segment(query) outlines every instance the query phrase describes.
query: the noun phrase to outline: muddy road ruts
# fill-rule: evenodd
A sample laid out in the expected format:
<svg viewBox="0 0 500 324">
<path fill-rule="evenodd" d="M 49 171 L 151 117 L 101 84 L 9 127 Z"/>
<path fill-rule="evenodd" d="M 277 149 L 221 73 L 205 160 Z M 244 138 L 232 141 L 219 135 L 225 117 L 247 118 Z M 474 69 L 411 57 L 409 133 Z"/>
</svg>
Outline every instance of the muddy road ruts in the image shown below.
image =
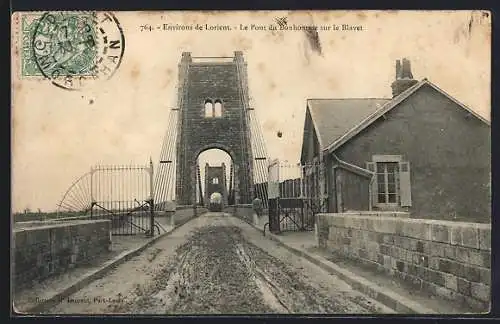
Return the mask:
<svg viewBox="0 0 500 324">
<path fill-rule="evenodd" d="M 118 303 L 65 307 L 64 302 L 49 311 L 53 313 L 61 312 L 108 313 L 143 314 L 243 314 L 288 313 L 391 313 L 390 309 L 353 290 L 349 285 L 306 260 L 293 256 L 284 248 L 279 246 L 245 223 L 227 214 L 219 213 L 208 213 L 189 222 L 145 251 L 141 255 L 119 266 L 107 276 L 75 293 L 75 297 L 90 297 L 105 293 L 115 297 L 118 293 L 124 298 Z M 113 285 L 119 285 L 120 279 L 124 281 L 113 294 Z"/>
</svg>

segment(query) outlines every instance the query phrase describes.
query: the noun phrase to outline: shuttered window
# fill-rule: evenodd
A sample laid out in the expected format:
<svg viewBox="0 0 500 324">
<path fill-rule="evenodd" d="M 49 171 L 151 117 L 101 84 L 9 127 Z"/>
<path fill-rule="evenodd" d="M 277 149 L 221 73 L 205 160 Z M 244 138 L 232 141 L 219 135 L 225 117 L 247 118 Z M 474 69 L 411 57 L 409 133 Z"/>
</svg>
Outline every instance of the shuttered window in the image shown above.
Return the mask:
<svg viewBox="0 0 500 324">
<path fill-rule="evenodd" d="M 399 201 L 399 164 L 396 162 L 376 162 L 377 190 L 377 203 L 384 204 L 397 204 Z"/>
<path fill-rule="evenodd" d="M 374 156 L 373 161 L 367 162 L 366 165 L 368 170 L 374 173 L 374 177 L 371 184 L 372 198 L 372 204 L 382 206 L 392 206 L 411 207 L 411 193 L 410 170 L 410 162 L 402 161 L 400 156 L 385 156 Z"/>
<path fill-rule="evenodd" d="M 399 175 L 400 181 L 400 203 L 402 207 L 411 207 L 412 203 L 411 202 L 411 191 L 410 170 L 410 166 L 409 162 L 401 162 L 399 163 L 400 167 L 400 177 Z"/>
</svg>

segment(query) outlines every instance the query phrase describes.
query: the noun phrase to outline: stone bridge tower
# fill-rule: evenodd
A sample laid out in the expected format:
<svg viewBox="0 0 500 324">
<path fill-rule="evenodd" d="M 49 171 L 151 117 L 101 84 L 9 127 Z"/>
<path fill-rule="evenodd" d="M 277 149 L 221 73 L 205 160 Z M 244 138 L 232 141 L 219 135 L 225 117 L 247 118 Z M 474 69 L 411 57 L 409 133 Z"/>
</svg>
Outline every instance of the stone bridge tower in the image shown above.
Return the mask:
<svg viewBox="0 0 500 324">
<path fill-rule="evenodd" d="M 176 199 L 178 205 L 196 204 L 196 167 L 199 154 L 208 149 L 220 149 L 228 153 L 232 159 L 235 203 L 251 203 L 253 196 L 253 158 L 251 148 L 249 122 L 248 115 L 249 105 L 246 64 L 242 52 L 236 51 L 233 57 L 197 58 L 187 52 L 183 53 L 179 66 L 178 107 L 180 111 L 177 134 Z"/>
<path fill-rule="evenodd" d="M 227 190 L 226 167 L 224 163 L 220 166 L 211 166 L 206 162 L 205 169 L 205 184 L 204 203 L 207 208 L 210 202 L 210 198 L 212 194 L 216 192 L 220 193 L 222 197 L 222 201 L 223 205 L 227 205 L 227 201 L 228 197 Z"/>
</svg>

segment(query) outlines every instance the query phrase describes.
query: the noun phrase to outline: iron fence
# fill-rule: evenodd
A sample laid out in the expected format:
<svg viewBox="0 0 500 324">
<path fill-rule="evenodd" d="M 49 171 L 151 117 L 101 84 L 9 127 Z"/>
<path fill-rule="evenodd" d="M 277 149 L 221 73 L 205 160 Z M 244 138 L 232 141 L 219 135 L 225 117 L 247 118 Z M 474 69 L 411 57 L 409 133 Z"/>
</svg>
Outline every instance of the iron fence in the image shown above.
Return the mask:
<svg viewBox="0 0 500 324">
<path fill-rule="evenodd" d="M 304 165 L 296 164 L 274 160 L 269 166 L 269 180 L 268 184 L 269 208 L 269 223 L 271 231 L 277 232 L 286 231 L 306 231 L 314 229 L 314 218 L 315 214 L 322 211 L 326 205 L 326 198 L 322 195 L 320 175 L 322 171 L 322 163 L 317 163 Z"/>
<path fill-rule="evenodd" d="M 122 166 L 116 165 L 96 166 L 73 183 L 63 196 L 58 208 L 58 217 L 60 218 L 76 215 L 80 218 L 99 219 L 107 219 L 111 221 L 112 235 L 153 234 L 156 227 L 154 217 L 153 165 L 151 161 L 148 165 L 130 165 Z"/>
</svg>

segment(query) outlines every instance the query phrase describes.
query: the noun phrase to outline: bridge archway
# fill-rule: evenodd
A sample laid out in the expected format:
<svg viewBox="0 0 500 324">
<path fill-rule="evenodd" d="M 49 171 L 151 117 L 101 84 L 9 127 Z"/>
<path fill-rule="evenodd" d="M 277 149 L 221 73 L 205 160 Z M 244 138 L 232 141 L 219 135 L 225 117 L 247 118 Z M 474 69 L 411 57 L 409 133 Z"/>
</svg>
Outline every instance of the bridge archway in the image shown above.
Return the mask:
<svg viewBox="0 0 500 324">
<path fill-rule="evenodd" d="M 210 199 L 212 194 L 218 192 L 221 196 L 221 203 L 226 206 L 234 202 L 235 180 L 234 173 L 238 171 L 233 162 L 234 153 L 228 148 L 221 145 L 210 145 L 202 148 L 196 152 L 197 156 L 196 169 L 196 201 L 198 205 L 209 206 Z"/>
</svg>

